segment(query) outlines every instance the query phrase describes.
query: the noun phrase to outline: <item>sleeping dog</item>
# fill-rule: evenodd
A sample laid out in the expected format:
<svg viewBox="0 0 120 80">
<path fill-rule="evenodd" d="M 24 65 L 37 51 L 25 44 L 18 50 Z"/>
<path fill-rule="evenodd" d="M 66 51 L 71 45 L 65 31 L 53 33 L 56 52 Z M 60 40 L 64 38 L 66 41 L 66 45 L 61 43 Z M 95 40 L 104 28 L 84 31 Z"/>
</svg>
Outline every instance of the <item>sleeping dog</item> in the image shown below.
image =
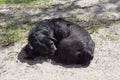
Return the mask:
<svg viewBox="0 0 120 80">
<path fill-rule="evenodd" d="M 28 43 L 25 47 L 25 51 L 27 55 L 27 57 L 25 58 L 29 59 L 33 59 L 37 56 L 47 56 L 51 54 L 55 53 L 56 49 L 55 42 L 54 44 L 55 40 L 54 35 L 54 31 L 53 27 L 54 29 L 54 24 L 52 23 L 48 20 L 45 20 L 41 21 L 34 25 L 30 31 L 28 37 Z"/>
<path fill-rule="evenodd" d="M 90 64 L 90 62 L 93 58 L 94 49 L 95 45 L 91 37 L 90 38 L 90 34 L 84 29 L 78 25 L 71 22 L 64 20 L 62 20 L 58 22 L 59 26 L 63 26 L 62 27 L 64 26 L 66 28 L 67 26 L 67 30 L 64 31 L 68 31 L 65 33 L 68 33 L 67 37 L 64 37 L 59 43 L 57 47 L 57 50 L 55 56 L 53 58 L 55 61 L 66 64 L 80 64 L 85 66 L 86 64 L 86 66 Z"/>
<path fill-rule="evenodd" d="M 95 45 L 88 32 L 80 26 L 64 19 L 62 18 L 55 18 L 53 19 L 49 19 L 41 21 L 34 25 L 29 34 L 28 39 L 28 43 L 25 48 L 26 54 L 27 52 L 28 58 L 29 58 L 33 59 L 34 57 L 39 55 L 40 56 L 49 56 L 49 57 L 57 62 L 63 63 L 66 64 L 74 64 L 89 65 L 90 62 L 93 58 L 94 49 Z"/>
</svg>

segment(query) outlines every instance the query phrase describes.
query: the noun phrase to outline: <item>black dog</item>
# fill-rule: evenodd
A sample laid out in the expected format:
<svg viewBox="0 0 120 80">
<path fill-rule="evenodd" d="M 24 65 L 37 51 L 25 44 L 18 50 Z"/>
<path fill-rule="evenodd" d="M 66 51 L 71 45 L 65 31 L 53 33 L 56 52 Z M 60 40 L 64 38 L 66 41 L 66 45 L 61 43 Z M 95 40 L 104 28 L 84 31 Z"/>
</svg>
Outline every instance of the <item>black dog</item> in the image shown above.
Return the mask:
<svg viewBox="0 0 120 80">
<path fill-rule="evenodd" d="M 60 36 L 63 36 L 61 40 L 60 38 L 60 41 L 57 46 L 57 50 L 55 54 L 52 58 L 53 59 L 58 62 L 66 64 L 80 64 L 85 66 L 86 64 L 86 66 L 90 64 L 90 62 L 93 58 L 93 56 L 95 45 L 92 39 L 91 38 L 89 33 L 84 29 L 78 25 L 71 22 L 67 21 L 63 19 L 61 20 L 59 20 L 56 22 L 57 26 L 58 24 L 60 28 L 58 34 L 63 34 Z"/>
<path fill-rule="evenodd" d="M 47 56 L 51 54 L 55 53 L 56 49 L 56 47 L 54 43 L 55 40 L 54 35 L 54 31 L 53 27 L 54 29 L 54 24 L 52 23 L 48 20 L 43 20 L 45 21 L 41 21 L 33 26 L 29 33 L 28 38 L 28 43 L 25 47 L 26 54 L 28 55 L 27 58 L 28 59 L 33 59 L 37 56 Z"/>
<path fill-rule="evenodd" d="M 53 19 L 49 19 L 45 20 L 39 22 L 33 26 L 29 33 L 28 39 L 28 43 L 25 47 L 25 50 L 28 56 L 27 58 L 30 59 L 34 59 L 34 57 L 39 56 L 48 56 L 52 54 L 52 56 L 55 52 L 57 48 L 56 48 L 59 43 L 63 38 L 67 37 L 67 36 L 69 32 L 68 27 L 64 26 L 63 27 L 62 24 L 63 23 L 58 23 L 63 20 L 65 19 L 62 18 L 57 18 Z M 61 24 L 60 26 L 59 24 L 60 24 Z"/>
<path fill-rule="evenodd" d="M 84 29 L 78 25 L 75 24 L 62 18 L 57 18 L 53 19 L 50 19 L 44 20 L 36 24 L 31 30 L 29 34 L 28 40 L 28 44 L 26 46 L 26 51 L 27 53 L 29 58 L 33 58 L 38 55 L 42 55 L 49 56 L 57 62 L 68 64 L 77 64 L 88 65 L 93 58 L 94 49 L 95 45 L 92 39 L 91 38 L 89 33 Z M 50 55 L 50 54 L 55 54 L 51 56 Z M 56 50 L 57 47 L 57 52 Z"/>
</svg>

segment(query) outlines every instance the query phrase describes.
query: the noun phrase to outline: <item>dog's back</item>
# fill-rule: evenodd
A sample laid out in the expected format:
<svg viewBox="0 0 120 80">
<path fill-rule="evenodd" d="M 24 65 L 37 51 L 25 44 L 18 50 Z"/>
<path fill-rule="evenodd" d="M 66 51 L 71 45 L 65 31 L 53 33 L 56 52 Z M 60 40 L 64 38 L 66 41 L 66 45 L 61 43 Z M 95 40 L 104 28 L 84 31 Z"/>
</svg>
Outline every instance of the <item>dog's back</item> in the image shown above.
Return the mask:
<svg viewBox="0 0 120 80">
<path fill-rule="evenodd" d="M 95 45 L 89 33 L 84 29 L 78 25 L 71 22 L 63 19 L 64 20 L 60 20 L 55 23 L 60 26 L 60 30 L 62 30 L 58 33 L 61 34 L 63 34 L 64 37 L 62 38 L 57 47 L 56 58 L 53 58 L 58 62 L 59 62 L 67 64 L 76 64 L 89 65 L 90 62 L 93 58 L 94 49 Z"/>
</svg>

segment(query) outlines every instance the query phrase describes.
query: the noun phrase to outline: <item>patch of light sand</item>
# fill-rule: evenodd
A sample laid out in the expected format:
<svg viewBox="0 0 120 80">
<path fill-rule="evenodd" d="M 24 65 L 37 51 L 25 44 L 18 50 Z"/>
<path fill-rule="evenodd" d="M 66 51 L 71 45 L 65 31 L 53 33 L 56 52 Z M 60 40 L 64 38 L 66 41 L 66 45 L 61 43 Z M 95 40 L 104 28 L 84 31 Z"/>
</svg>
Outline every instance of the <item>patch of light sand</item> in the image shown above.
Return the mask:
<svg viewBox="0 0 120 80">
<path fill-rule="evenodd" d="M 28 61 L 34 64 L 32 65 L 30 65 L 26 62 L 20 62 L 17 58 L 19 53 L 22 48 L 26 43 L 24 41 L 24 45 L 23 43 L 17 43 L 13 46 L 5 49 L 1 49 L 0 54 L 0 79 L 3 80 L 120 80 L 120 51 L 120 33 L 119 28 L 120 23 L 116 24 L 117 23 L 113 24 L 108 28 L 104 28 L 100 29 L 96 32 L 92 34 L 92 36 L 96 44 L 95 52 L 94 55 L 95 55 L 94 58 L 89 67 L 85 68 L 78 67 L 80 66 L 78 65 L 73 65 L 67 66 L 65 65 L 61 66 L 61 64 L 56 64 L 58 63 L 53 64 L 49 61 L 42 60 L 44 61 L 40 63 L 38 59 L 38 61 Z M 118 39 L 111 39 L 111 37 L 106 36 L 108 35 L 117 35 Z"/>
</svg>

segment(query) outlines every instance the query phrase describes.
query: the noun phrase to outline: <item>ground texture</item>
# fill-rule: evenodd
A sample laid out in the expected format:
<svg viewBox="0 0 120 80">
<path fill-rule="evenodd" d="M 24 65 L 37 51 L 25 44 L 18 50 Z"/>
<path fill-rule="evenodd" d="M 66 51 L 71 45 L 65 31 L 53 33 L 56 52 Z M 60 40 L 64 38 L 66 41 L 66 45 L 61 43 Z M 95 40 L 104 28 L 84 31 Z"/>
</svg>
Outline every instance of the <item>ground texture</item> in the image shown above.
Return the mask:
<svg viewBox="0 0 120 80">
<path fill-rule="evenodd" d="M 55 5 L 51 8 L 47 8 L 47 10 L 41 11 L 41 9 L 35 9 L 37 8 L 32 9 L 28 8 L 18 8 L 7 6 L 1 6 L 0 8 L 0 12 L 5 15 L 1 15 L 0 16 L 1 20 L 0 25 L 4 27 L 5 25 L 1 22 L 4 22 L 3 18 L 4 19 L 9 19 L 9 17 L 19 17 L 21 16 L 28 20 L 35 21 L 39 20 L 40 19 L 44 19 L 53 17 L 66 16 L 69 14 L 69 17 L 81 19 L 88 20 L 92 18 L 104 20 L 110 21 L 113 20 L 115 21 L 110 23 L 112 24 L 107 25 L 107 27 L 101 28 L 91 34 L 92 37 L 95 42 L 96 46 L 95 49 L 94 58 L 90 65 L 91 66 L 89 66 L 85 68 L 81 67 L 78 65 L 64 65 L 45 59 L 37 58 L 36 60 L 32 61 L 28 60 L 24 60 L 23 57 L 24 55 L 20 53 L 22 49 L 25 45 L 28 42 L 25 40 L 18 42 L 13 46 L 5 47 L 7 48 L 0 47 L 0 79 L 3 80 L 120 80 L 120 20 L 119 22 L 120 14 L 120 1 L 118 0 L 69 0 L 63 1 L 65 0 L 53 0 L 52 4 L 54 4 Z M 10 15 L 8 16 L 4 16 L 6 15 Z"/>
</svg>

